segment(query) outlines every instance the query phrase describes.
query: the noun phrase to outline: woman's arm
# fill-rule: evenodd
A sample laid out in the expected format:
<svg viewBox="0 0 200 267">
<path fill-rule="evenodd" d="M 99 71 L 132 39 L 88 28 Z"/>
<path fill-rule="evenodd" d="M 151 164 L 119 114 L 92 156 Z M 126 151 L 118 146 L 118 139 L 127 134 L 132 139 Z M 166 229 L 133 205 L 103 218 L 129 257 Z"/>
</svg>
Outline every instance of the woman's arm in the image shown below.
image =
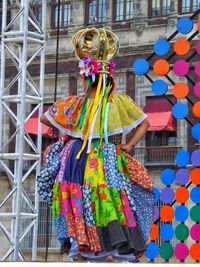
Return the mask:
<svg viewBox="0 0 200 267">
<path fill-rule="evenodd" d="M 122 150 L 123 150 L 127 153 L 129 153 L 133 148 L 143 137 L 147 131 L 150 126 L 150 125 L 147 119 L 145 119 L 139 126 L 135 129 L 134 133 L 131 138 L 128 142 L 127 144 L 121 146 Z"/>
<path fill-rule="evenodd" d="M 48 120 L 44 114 L 40 117 L 40 122 L 50 127 L 54 127 L 53 126 Z"/>
</svg>

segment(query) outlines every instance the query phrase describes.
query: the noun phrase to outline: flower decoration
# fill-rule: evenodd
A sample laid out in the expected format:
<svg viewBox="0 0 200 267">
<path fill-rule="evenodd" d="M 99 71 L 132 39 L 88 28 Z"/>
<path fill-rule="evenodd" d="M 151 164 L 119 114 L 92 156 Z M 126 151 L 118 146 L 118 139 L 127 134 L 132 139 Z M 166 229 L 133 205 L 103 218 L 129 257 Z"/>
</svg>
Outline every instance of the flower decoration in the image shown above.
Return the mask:
<svg viewBox="0 0 200 267">
<path fill-rule="evenodd" d="M 95 60 L 89 57 L 85 57 L 87 58 L 84 58 L 79 61 L 80 73 L 81 75 L 85 75 L 87 78 L 89 75 L 92 76 L 92 82 L 96 81 L 95 80 L 95 74 L 101 72 L 101 71 L 103 72 L 105 71 L 110 73 L 111 74 L 112 74 L 116 66 L 116 64 L 112 61 L 113 62 L 102 63 Z"/>
</svg>

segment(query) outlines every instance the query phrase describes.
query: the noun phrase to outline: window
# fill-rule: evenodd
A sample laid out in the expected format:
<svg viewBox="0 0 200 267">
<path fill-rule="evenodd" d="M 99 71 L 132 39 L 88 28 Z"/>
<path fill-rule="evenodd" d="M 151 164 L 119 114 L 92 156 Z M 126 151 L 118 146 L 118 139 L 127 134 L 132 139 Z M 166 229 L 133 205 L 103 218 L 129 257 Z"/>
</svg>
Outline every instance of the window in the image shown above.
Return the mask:
<svg viewBox="0 0 200 267">
<path fill-rule="evenodd" d="M 42 0 L 30 0 L 30 6 L 36 18 L 40 25 L 42 25 Z M 34 30 L 34 26 L 30 23 L 29 29 L 32 30 Z"/>
<path fill-rule="evenodd" d="M 197 11 L 199 7 L 200 3 L 200 1 L 198 0 L 181 0 L 180 2 L 179 11 L 181 14 L 186 13 L 191 13 Z"/>
<path fill-rule="evenodd" d="M 60 10 L 59 23 L 59 27 L 64 28 L 69 26 L 71 22 L 71 7 L 70 3 L 63 0 L 61 0 L 60 3 Z M 58 26 L 58 12 L 59 8 L 58 4 L 58 0 L 53 0 L 52 3 L 52 27 L 55 28 Z"/>
<path fill-rule="evenodd" d="M 116 0 L 115 6 L 116 5 L 115 21 L 131 20 L 136 15 L 140 15 L 141 13 L 141 8 L 140 10 L 141 5 L 141 1 L 135 0 Z"/>
<path fill-rule="evenodd" d="M 170 0 L 153 0 L 149 1 L 149 13 L 150 17 L 158 17 L 165 16 L 170 13 L 171 8 L 170 4 Z"/>
<path fill-rule="evenodd" d="M 176 141 L 177 137 L 176 131 L 150 131 L 148 132 L 147 133 L 147 137 L 146 142 L 147 140 L 147 146 L 171 146 L 176 145 Z"/>
<path fill-rule="evenodd" d="M 89 0 L 91 1 L 87 1 L 86 9 L 88 13 L 87 15 L 86 13 L 86 18 L 89 23 L 92 23 L 96 21 L 96 22 L 101 23 L 106 21 L 106 0 Z"/>
</svg>

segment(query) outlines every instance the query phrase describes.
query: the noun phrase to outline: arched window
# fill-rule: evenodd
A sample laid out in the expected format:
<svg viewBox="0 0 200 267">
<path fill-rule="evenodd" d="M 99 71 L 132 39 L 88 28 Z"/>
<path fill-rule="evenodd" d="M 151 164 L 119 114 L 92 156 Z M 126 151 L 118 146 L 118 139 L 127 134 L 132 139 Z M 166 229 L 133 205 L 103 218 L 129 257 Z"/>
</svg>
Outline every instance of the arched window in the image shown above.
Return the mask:
<svg viewBox="0 0 200 267">
<path fill-rule="evenodd" d="M 97 23 L 101 23 L 106 21 L 106 0 L 88 0 L 90 1 L 86 1 L 86 7 L 85 5 L 86 15 L 86 23 L 93 23 L 95 20 Z"/>
<path fill-rule="evenodd" d="M 71 22 L 71 3 L 70 5 L 69 1 L 61 0 L 60 3 L 60 11 L 59 26 L 62 28 L 70 26 Z M 52 28 L 56 28 L 58 25 L 58 11 L 59 9 L 58 4 L 58 0 L 52 0 L 52 21 L 51 19 Z"/>
</svg>

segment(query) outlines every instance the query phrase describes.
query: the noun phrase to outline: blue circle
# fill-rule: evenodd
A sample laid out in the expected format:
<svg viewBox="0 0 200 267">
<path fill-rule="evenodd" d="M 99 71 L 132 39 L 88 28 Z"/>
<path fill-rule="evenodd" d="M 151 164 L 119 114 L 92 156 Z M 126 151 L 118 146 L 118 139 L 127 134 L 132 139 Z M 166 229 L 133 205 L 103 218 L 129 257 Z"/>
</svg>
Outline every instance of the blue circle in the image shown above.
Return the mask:
<svg viewBox="0 0 200 267">
<path fill-rule="evenodd" d="M 172 202 L 174 198 L 174 192 L 172 188 L 168 187 L 164 188 L 161 192 L 160 197 L 161 201 L 162 201 L 166 204 L 168 204 Z"/>
<path fill-rule="evenodd" d="M 161 176 L 162 183 L 166 185 L 170 185 L 174 182 L 175 176 L 174 171 L 170 169 L 164 169 L 166 170 L 162 171 Z"/>
<path fill-rule="evenodd" d="M 145 252 L 146 257 L 153 260 L 154 259 L 158 256 L 159 252 L 159 248 L 158 247 L 154 242 L 150 242 Z"/>
<path fill-rule="evenodd" d="M 180 206 L 178 206 L 175 211 L 175 218 L 180 222 L 185 222 L 183 221 L 187 220 L 188 216 L 189 216 L 189 212 L 187 208 L 185 207 L 187 206 L 182 205 Z"/>
<path fill-rule="evenodd" d="M 188 114 L 189 110 L 187 105 L 183 103 L 178 103 L 174 105 L 172 109 L 172 112 L 173 116 L 177 119 L 181 119 L 185 118 Z"/>
<path fill-rule="evenodd" d="M 156 95 L 160 96 L 166 93 L 168 89 L 168 87 L 167 83 L 162 80 L 158 79 L 159 80 L 154 81 L 152 84 L 151 88 L 153 93 Z"/>
<path fill-rule="evenodd" d="M 160 197 L 160 193 L 158 189 L 155 187 L 153 187 L 154 197 L 154 202 L 157 202 L 158 201 Z"/>
<path fill-rule="evenodd" d="M 190 195 L 190 197 L 193 202 L 196 203 L 200 203 L 200 187 L 195 187 L 191 190 Z"/>
<path fill-rule="evenodd" d="M 189 164 L 190 160 L 190 154 L 185 150 L 181 150 L 177 153 L 176 158 L 176 162 L 178 166 L 183 167 L 184 167 Z"/>
<path fill-rule="evenodd" d="M 160 234 L 161 238 L 166 241 L 168 241 L 172 239 L 174 235 L 174 231 L 172 226 L 170 225 L 172 224 L 165 224 L 161 227 Z"/>
<path fill-rule="evenodd" d="M 186 169 L 179 169 L 176 173 L 176 178 L 175 178 L 177 183 L 180 185 L 185 185 L 189 180 L 189 171 Z"/>
<path fill-rule="evenodd" d="M 192 134 L 193 138 L 199 141 L 200 141 L 200 123 L 196 124 L 192 127 Z"/>
<path fill-rule="evenodd" d="M 180 33 L 185 34 L 187 34 L 192 31 L 193 27 L 193 23 L 190 18 L 184 17 L 185 18 L 180 18 L 177 23 L 177 29 Z"/>
<path fill-rule="evenodd" d="M 170 45 L 168 41 L 164 39 L 159 39 L 154 45 L 154 51 L 157 55 L 162 56 L 166 55 L 168 53 L 170 49 Z"/>
<path fill-rule="evenodd" d="M 143 75 L 147 73 L 149 69 L 149 63 L 144 59 L 142 58 L 140 58 L 136 60 L 133 64 L 133 72 L 134 72 L 139 75 Z"/>
</svg>

